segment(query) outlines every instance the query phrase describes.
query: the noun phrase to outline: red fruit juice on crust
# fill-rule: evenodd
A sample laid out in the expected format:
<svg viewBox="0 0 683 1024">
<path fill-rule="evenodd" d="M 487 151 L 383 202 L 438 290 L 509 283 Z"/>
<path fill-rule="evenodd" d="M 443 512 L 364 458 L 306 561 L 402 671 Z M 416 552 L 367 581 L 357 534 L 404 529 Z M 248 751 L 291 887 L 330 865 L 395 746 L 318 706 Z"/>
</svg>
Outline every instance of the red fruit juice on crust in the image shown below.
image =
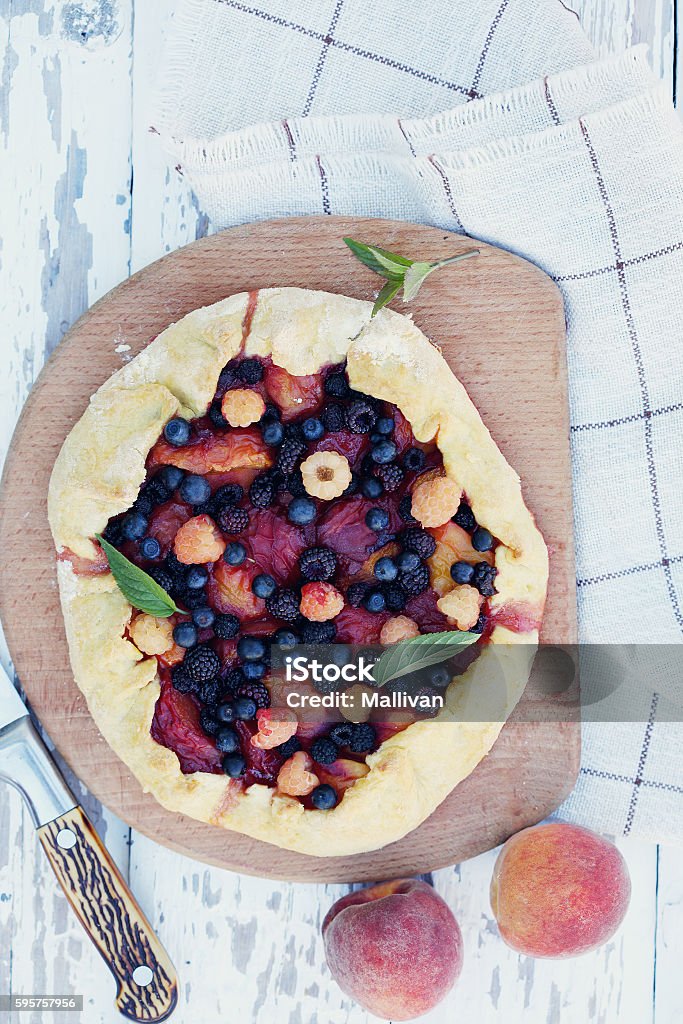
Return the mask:
<svg viewBox="0 0 683 1024">
<path fill-rule="evenodd" d="M 68 548 L 63 548 L 57 555 L 57 560 L 70 563 L 72 567 L 74 574 L 78 576 L 93 576 L 100 575 L 109 571 L 109 565 L 103 550 L 98 545 L 96 556 L 92 559 L 88 559 L 77 555 Z"/>
<path fill-rule="evenodd" d="M 492 612 L 491 619 L 492 626 L 500 625 L 518 633 L 530 632 L 538 629 L 542 618 L 542 609 L 537 605 L 533 605 L 523 602 L 511 602 Z"/>
</svg>

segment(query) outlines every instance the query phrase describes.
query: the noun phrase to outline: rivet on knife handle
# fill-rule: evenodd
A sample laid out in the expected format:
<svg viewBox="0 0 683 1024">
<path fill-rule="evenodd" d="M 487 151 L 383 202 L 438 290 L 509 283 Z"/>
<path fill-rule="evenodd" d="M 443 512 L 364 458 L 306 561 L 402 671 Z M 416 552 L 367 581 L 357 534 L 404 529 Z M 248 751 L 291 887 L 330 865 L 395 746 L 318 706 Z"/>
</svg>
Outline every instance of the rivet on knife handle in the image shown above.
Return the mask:
<svg viewBox="0 0 683 1024">
<path fill-rule="evenodd" d="M 171 961 L 81 807 L 77 806 L 37 830 L 39 838 L 54 871 L 68 899 L 117 981 L 117 1005 L 120 1012 L 133 1021 L 164 1021 L 173 1012 L 178 998 L 177 978 Z"/>
</svg>

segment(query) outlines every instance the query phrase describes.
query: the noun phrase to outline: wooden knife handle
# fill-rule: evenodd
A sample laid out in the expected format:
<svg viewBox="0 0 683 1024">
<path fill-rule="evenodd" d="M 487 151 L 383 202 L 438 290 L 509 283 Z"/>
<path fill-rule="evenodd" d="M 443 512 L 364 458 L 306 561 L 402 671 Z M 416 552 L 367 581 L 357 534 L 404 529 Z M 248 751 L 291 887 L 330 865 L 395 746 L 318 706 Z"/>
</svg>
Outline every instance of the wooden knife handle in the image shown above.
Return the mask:
<svg viewBox="0 0 683 1024">
<path fill-rule="evenodd" d="M 54 871 L 69 901 L 116 980 L 117 988 L 116 1004 L 121 1014 L 133 1021 L 162 1021 L 168 1018 L 176 1006 L 178 995 L 177 976 L 169 957 L 81 807 L 77 806 L 37 830 L 39 838 Z"/>
</svg>

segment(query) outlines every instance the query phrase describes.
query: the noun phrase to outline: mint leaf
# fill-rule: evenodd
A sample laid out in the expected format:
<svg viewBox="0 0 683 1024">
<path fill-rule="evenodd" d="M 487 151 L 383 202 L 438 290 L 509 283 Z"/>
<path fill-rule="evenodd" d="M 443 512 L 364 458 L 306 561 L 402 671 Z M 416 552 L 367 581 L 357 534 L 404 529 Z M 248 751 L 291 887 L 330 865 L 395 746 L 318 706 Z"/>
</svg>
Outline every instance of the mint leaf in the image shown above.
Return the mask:
<svg viewBox="0 0 683 1024">
<path fill-rule="evenodd" d="M 480 634 L 460 631 L 446 631 L 436 633 L 424 634 L 395 644 L 385 651 L 375 664 L 372 670 L 375 684 L 380 687 L 391 681 L 449 659 L 459 651 L 480 640 Z"/>
<path fill-rule="evenodd" d="M 161 618 L 168 617 L 179 610 L 170 596 L 150 575 L 133 563 L 101 536 L 97 533 L 96 537 L 105 554 L 114 579 L 122 593 L 133 607 L 153 616 Z"/>
<path fill-rule="evenodd" d="M 454 256 L 430 262 L 411 260 L 373 245 L 369 245 L 346 237 L 343 240 L 357 259 L 371 270 L 386 279 L 387 283 L 379 292 L 372 311 L 372 317 L 391 301 L 403 286 L 403 299 L 406 303 L 416 296 L 424 281 L 433 271 L 479 254 L 479 249 L 468 250 Z"/>
</svg>

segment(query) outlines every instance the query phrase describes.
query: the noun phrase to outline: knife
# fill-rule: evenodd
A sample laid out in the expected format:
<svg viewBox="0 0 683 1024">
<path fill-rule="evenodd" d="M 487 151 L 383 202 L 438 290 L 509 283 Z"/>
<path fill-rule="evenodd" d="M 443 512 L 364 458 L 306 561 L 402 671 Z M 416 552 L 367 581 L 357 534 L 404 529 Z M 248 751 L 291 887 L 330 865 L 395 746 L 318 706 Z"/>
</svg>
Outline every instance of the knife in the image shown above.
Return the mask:
<svg viewBox="0 0 683 1024">
<path fill-rule="evenodd" d="M 38 837 L 64 893 L 115 979 L 117 987 L 116 1005 L 122 1015 L 134 1021 L 164 1021 L 172 1014 L 178 999 L 177 975 L 170 959 L 82 808 L 78 805 L 30 720 L 27 709 L 10 679 L 0 665 L 0 778 L 16 787 L 25 799 L 37 830 Z"/>
</svg>

